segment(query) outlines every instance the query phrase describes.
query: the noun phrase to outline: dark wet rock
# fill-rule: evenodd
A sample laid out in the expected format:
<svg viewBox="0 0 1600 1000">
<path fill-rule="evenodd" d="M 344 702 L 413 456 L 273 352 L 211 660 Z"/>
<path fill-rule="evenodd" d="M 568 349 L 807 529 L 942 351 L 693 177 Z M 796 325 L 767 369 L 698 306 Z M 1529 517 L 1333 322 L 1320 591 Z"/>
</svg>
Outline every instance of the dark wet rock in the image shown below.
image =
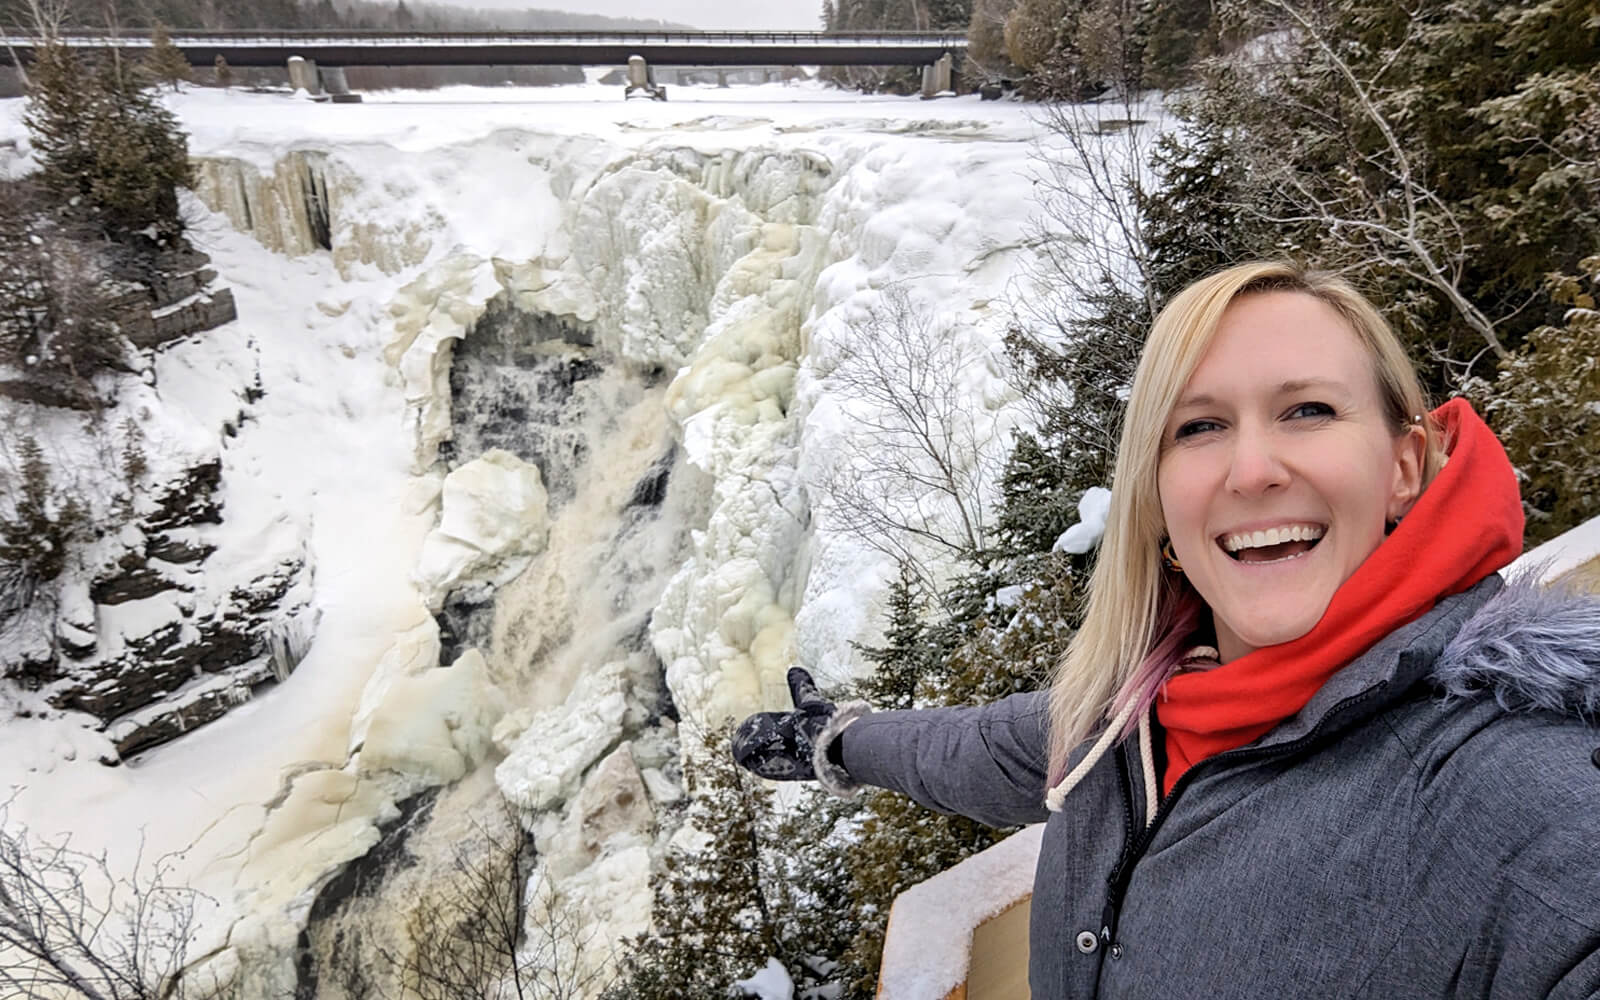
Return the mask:
<svg viewBox="0 0 1600 1000">
<path fill-rule="evenodd" d="M 589 443 L 583 424 L 587 409 L 580 387 L 604 373 L 609 359 L 594 347 L 591 333 L 558 317 L 523 312 L 504 297 L 494 299 L 467 336 L 454 346 L 451 367 L 452 442 L 440 455 L 456 464 L 465 463 L 497 447 L 539 467 L 553 512 L 575 496 L 577 472 L 588 459 Z"/>
<path fill-rule="evenodd" d="M 214 496 L 221 482 L 221 460 L 219 458 L 192 468 L 180 479 L 163 487 L 156 497 L 156 510 L 142 521 L 148 533 L 156 533 L 198 524 L 221 524 L 221 504 Z"/>
<path fill-rule="evenodd" d="M 339 928 L 337 916 L 355 901 L 373 898 L 393 874 L 416 865 L 418 857 L 411 847 L 412 838 L 426 827 L 440 790 L 430 789 L 398 803 L 398 817 L 378 825 L 379 839 L 367 853 L 349 862 L 322 886 L 311 906 L 306 925 L 299 937 L 296 958 L 297 980 L 295 1000 L 316 1000 L 323 995 L 321 979 L 347 976 L 350 970 L 370 962 L 365 943 L 358 939 L 358 931 Z"/>
<path fill-rule="evenodd" d="M 625 507 L 659 507 L 666 496 L 672 470 L 676 460 L 676 445 L 654 462 L 648 471 L 635 485 L 632 493 Z"/>
<path fill-rule="evenodd" d="M 128 551 L 121 557 L 110 575 L 98 576 L 89 590 L 95 604 L 113 605 L 147 598 L 163 592 L 176 589 L 185 590 L 190 589 L 166 575 L 158 568 L 149 564 L 146 558 L 133 551 Z"/>
<path fill-rule="evenodd" d="M 146 542 L 145 550 L 148 557 L 172 564 L 187 564 L 202 560 L 214 552 L 216 547 L 202 543 L 191 543 L 167 534 L 158 534 L 149 538 Z"/>
<path fill-rule="evenodd" d="M 286 617 L 285 599 L 305 568 L 297 561 L 281 564 L 276 571 L 231 591 L 224 600 L 186 612 L 174 605 L 173 618 L 141 636 L 123 637 L 120 653 L 70 667 L 51 680 L 48 700 L 56 708 L 87 712 L 113 727 L 135 713 L 151 714 L 152 723 L 136 726 L 119 740 L 143 748 L 163 741 L 218 716 L 240 702 L 218 694 L 197 708 L 175 706 L 165 719 L 148 712 L 151 706 L 179 697 L 182 691 L 204 675 L 226 675 L 234 681 L 230 690 L 247 692 L 272 678 L 267 638 L 275 625 Z"/>
<path fill-rule="evenodd" d="M 108 727 L 107 732 L 121 758 L 127 758 L 141 751 L 173 740 L 193 729 L 219 718 L 235 707 L 248 701 L 254 688 L 273 680 L 272 670 L 265 662 L 259 661 L 247 669 L 231 672 L 219 678 L 207 679 L 190 690 L 180 692 L 171 704 L 163 705 L 134 717 L 125 717 Z"/>
<path fill-rule="evenodd" d="M 495 605 L 491 595 L 476 601 L 467 599 L 458 591 L 449 597 L 436 617 L 440 631 L 440 665 L 453 664 L 466 649 L 473 648 L 487 650 L 490 646 Z"/>
</svg>

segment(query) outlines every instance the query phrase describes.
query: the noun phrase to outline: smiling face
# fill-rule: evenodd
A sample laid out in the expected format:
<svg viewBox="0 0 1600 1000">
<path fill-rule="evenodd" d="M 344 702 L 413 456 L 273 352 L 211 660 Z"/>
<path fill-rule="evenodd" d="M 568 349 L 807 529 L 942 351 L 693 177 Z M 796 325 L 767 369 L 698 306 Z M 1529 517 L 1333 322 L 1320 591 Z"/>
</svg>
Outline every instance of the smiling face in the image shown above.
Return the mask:
<svg viewBox="0 0 1600 1000">
<path fill-rule="evenodd" d="M 1383 541 L 1386 523 L 1404 513 L 1420 491 L 1425 436 L 1414 426 L 1397 432 L 1384 408 L 1371 356 L 1340 313 L 1311 294 L 1275 291 L 1245 295 L 1231 303 L 1163 430 L 1158 482 L 1162 516 L 1183 571 L 1212 612 L 1223 663 L 1256 649 L 1297 639 L 1316 626 L 1338 588 Z"/>
</svg>

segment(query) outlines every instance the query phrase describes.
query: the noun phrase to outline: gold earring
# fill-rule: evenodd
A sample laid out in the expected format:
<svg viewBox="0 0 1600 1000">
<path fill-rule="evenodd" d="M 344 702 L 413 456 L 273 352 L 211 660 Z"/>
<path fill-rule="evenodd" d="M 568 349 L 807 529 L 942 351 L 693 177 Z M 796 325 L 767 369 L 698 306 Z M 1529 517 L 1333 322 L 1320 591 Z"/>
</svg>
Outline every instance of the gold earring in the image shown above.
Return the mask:
<svg viewBox="0 0 1600 1000">
<path fill-rule="evenodd" d="M 1163 561 L 1167 568 L 1172 571 L 1181 574 L 1183 570 L 1182 564 L 1176 556 L 1173 550 L 1171 541 L 1168 538 L 1163 544 L 1161 550 Z"/>
</svg>

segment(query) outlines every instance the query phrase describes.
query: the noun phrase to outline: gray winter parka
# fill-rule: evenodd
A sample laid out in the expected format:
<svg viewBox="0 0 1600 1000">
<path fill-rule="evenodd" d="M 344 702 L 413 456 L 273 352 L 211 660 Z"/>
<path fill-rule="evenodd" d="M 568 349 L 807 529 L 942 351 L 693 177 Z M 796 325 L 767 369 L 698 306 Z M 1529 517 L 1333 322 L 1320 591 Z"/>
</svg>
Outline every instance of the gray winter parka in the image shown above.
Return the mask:
<svg viewBox="0 0 1600 1000">
<path fill-rule="evenodd" d="M 1600 688 L 1600 603 L 1584 596 L 1504 583 L 1495 575 L 1390 635 L 1330 679 L 1306 707 L 1260 740 L 1195 765 L 1149 817 L 1135 744 L 1123 743 L 1096 764 L 1056 814 L 1045 811 L 1047 705 L 1043 693 L 1018 695 L 984 707 L 865 714 L 842 730 L 839 750 L 851 781 L 899 790 L 927 807 L 1002 826 L 1047 821 L 1035 876 L 1030 935 L 1030 983 L 1033 998 L 1481 998 L 1497 1000 L 1600 998 Z"/>
</svg>

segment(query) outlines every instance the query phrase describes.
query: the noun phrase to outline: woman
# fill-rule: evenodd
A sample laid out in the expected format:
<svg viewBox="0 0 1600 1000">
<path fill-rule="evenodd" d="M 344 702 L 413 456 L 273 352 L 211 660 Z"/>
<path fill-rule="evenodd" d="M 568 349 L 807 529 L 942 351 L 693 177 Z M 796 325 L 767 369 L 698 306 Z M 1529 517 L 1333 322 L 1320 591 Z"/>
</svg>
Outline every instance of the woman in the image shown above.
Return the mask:
<svg viewBox="0 0 1600 1000">
<path fill-rule="evenodd" d="M 1109 516 L 1084 621 L 1049 693 L 1018 695 L 981 708 L 872 713 L 858 704 L 834 711 L 799 670 L 790 671 L 796 711 L 751 717 L 735 737 L 739 761 L 766 777 L 813 777 L 846 795 L 864 783 L 902 791 L 928 807 L 1000 825 L 1046 821 L 1032 903 L 1030 978 L 1033 997 L 1600 997 L 1600 749 L 1600 617 L 1590 599 L 1504 583 L 1495 572 L 1519 553 L 1523 522 L 1515 474 L 1493 435 L 1461 400 L 1427 415 L 1415 374 L 1382 317 L 1343 280 L 1271 262 L 1238 266 L 1195 283 L 1155 321 L 1130 394 Z"/>
</svg>

